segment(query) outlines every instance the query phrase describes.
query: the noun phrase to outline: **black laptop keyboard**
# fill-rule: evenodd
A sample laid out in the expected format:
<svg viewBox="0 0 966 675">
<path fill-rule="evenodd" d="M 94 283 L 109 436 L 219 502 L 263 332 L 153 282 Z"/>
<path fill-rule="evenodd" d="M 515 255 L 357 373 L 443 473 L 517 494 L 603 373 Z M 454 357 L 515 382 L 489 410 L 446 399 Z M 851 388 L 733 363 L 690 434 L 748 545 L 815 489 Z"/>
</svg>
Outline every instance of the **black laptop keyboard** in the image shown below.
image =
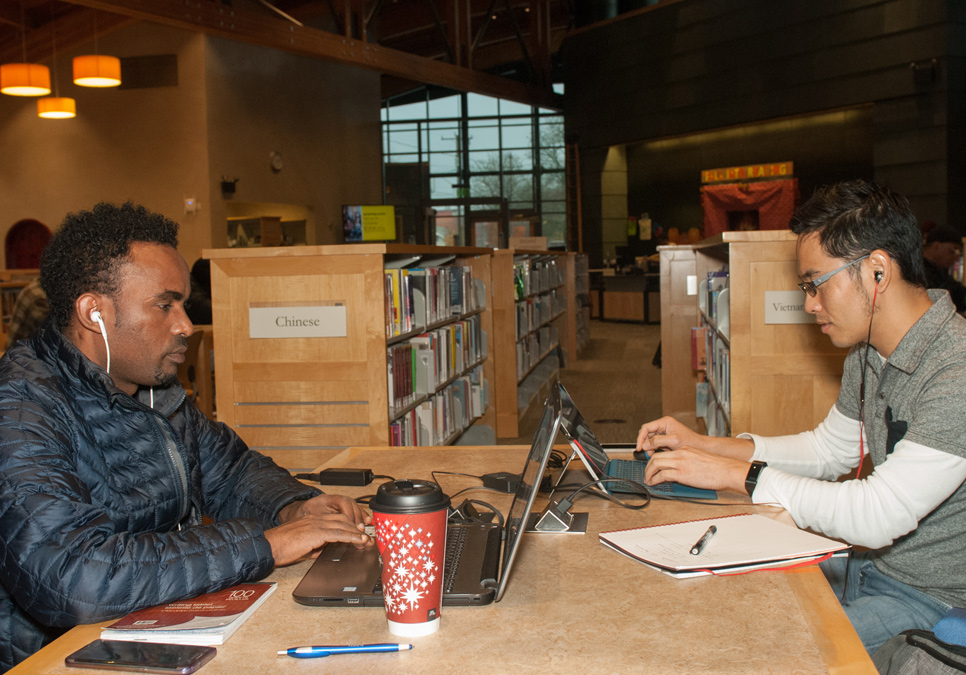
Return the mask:
<svg viewBox="0 0 966 675">
<path fill-rule="evenodd" d="M 609 476 L 633 482 L 639 484 L 643 484 L 646 463 L 639 460 L 611 459 L 608 463 L 607 468 Z M 646 486 L 650 492 L 672 493 L 673 485 L 669 483 L 661 483 L 653 486 Z M 630 486 L 611 483 L 605 485 L 612 491 L 628 492 Z"/>
<path fill-rule="evenodd" d="M 448 592 L 452 590 L 453 585 L 468 535 L 469 528 L 451 524 L 447 529 L 443 585 L 444 592 Z"/>
</svg>

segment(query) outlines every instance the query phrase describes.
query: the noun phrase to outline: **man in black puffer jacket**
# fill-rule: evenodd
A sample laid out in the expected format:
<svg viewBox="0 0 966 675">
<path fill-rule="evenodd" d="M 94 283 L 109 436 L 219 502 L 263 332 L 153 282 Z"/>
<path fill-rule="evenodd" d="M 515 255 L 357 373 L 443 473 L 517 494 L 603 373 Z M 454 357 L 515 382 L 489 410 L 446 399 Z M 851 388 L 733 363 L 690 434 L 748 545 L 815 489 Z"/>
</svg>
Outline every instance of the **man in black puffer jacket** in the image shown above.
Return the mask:
<svg viewBox="0 0 966 675">
<path fill-rule="evenodd" d="M 38 334 L 12 348 L 0 360 L 0 673 L 8 670 L 70 627 L 120 616 L 133 610 L 189 597 L 264 577 L 277 565 L 289 564 L 330 540 L 372 545 L 362 530 L 370 517 L 346 497 L 321 495 L 251 449 L 226 425 L 212 423 L 187 400 L 176 376 L 192 327 L 182 306 L 190 291 L 188 267 L 177 251 L 177 224 L 138 206 L 99 204 L 90 211 L 69 215 L 42 255 L 40 279 L 49 299 L 51 316 Z M 203 514 L 214 522 L 202 525 Z"/>
</svg>

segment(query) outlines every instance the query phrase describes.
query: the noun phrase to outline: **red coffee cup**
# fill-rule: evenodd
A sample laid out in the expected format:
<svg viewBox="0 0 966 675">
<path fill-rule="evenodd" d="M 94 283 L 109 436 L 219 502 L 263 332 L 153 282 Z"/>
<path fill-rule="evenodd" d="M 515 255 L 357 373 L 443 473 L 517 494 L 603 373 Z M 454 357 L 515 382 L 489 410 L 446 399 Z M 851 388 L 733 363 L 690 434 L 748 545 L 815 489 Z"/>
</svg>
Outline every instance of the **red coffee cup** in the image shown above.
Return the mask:
<svg viewBox="0 0 966 675">
<path fill-rule="evenodd" d="M 390 632 L 397 636 L 413 637 L 431 634 L 439 629 L 442 600 L 444 559 L 449 499 L 433 481 L 411 480 L 397 480 L 382 484 L 368 506 L 372 512 L 377 546 L 382 559 L 382 580 L 384 601 Z"/>
</svg>

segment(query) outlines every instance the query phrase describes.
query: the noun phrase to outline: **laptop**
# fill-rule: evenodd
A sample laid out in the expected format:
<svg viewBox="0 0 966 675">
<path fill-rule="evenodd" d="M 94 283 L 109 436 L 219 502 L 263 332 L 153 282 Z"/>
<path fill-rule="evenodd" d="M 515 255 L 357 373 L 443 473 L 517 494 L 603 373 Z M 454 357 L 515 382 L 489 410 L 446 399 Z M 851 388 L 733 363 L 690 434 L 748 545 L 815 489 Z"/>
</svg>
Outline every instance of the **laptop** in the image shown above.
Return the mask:
<svg viewBox="0 0 966 675">
<path fill-rule="evenodd" d="M 557 386 L 561 409 L 561 429 L 574 451 L 564 467 L 564 472 L 575 456 L 579 457 L 594 480 L 609 478 L 617 478 L 627 482 L 614 481 L 600 484 L 601 489 L 609 494 L 619 493 L 642 494 L 645 490 L 656 497 L 694 499 L 717 499 L 716 491 L 691 487 L 676 483 L 664 483 L 644 486 L 644 474 L 647 460 L 613 459 L 608 456 L 604 445 L 600 443 L 562 384 L 558 382 Z M 629 447 L 622 444 L 614 447 Z"/>
<path fill-rule="evenodd" d="M 487 605 L 501 600 L 507 587 L 507 581 L 538 492 L 561 420 L 559 391 L 551 387 L 551 393 L 546 402 L 541 420 L 522 471 L 522 477 L 503 526 L 485 522 L 449 522 L 447 529 L 447 551 L 444 561 L 444 605 Z M 364 549 L 341 543 L 328 543 L 292 594 L 297 603 L 315 606 L 383 606 L 381 586 L 381 559 L 375 546 Z M 459 554 L 450 553 L 455 548 Z"/>
</svg>

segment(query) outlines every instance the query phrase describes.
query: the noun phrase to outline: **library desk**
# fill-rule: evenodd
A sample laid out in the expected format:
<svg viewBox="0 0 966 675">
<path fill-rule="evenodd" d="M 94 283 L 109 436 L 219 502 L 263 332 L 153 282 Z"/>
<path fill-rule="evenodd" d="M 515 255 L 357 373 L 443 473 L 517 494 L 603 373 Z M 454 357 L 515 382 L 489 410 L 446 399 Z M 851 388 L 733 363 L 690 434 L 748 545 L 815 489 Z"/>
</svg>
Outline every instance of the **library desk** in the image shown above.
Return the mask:
<svg viewBox="0 0 966 675">
<path fill-rule="evenodd" d="M 275 570 L 269 578 L 280 585 L 276 592 L 218 651 L 217 657 L 199 671 L 205 675 L 229 674 L 376 671 L 403 673 L 560 673 L 575 672 L 856 673 L 876 671 L 818 567 L 788 571 L 760 571 L 740 576 L 677 580 L 650 569 L 599 544 L 597 532 L 754 510 L 781 519 L 785 512 L 749 505 L 747 498 L 724 492 L 721 500 L 734 505 L 712 506 L 656 501 L 642 511 L 625 510 L 608 501 L 580 493 L 572 511 L 590 513 L 587 534 L 526 534 L 501 602 L 486 607 L 444 607 L 440 632 L 413 640 L 414 651 L 395 654 L 365 654 L 301 660 L 275 654 L 290 646 L 407 641 L 389 634 L 382 608 L 321 608 L 298 605 L 291 594 L 310 564 L 309 560 Z M 366 468 L 397 478 L 429 478 L 433 470 L 479 475 L 494 471 L 520 471 L 528 449 L 518 446 L 427 448 L 362 448 L 346 450 L 325 465 Z M 101 673 L 64 667 L 64 656 L 96 638 L 105 622 L 76 627 L 10 673 Z M 454 498 L 458 504 L 465 496 L 489 502 L 505 513 L 511 497 L 474 490 Z M 480 483 L 471 477 L 436 474 L 448 494 Z M 584 484 L 587 474 L 571 468 L 565 482 Z M 373 494 L 374 485 L 343 489 L 347 495 Z"/>
</svg>

